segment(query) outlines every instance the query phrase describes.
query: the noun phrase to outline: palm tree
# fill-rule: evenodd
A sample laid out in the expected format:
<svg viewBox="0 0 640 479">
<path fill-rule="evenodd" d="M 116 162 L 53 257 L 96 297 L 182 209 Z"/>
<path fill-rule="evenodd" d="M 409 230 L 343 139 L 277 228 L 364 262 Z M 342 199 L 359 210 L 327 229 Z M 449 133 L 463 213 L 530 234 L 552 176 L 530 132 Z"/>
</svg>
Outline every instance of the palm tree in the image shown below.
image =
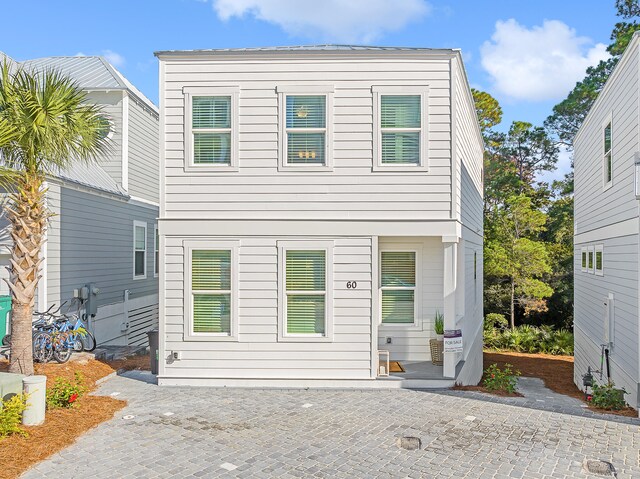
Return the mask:
<svg viewBox="0 0 640 479">
<path fill-rule="evenodd" d="M 3 166 L 0 170 L 0 182 L 10 192 L 3 210 L 11 225 L 12 244 L 8 283 L 12 296 L 12 325 L 10 371 L 29 375 L 33 373 L 31 324 L 36 290 L 40 276 L 39 269 L 42 262 L 41 249 L 44 242 L 48 219 L 51 215 L 45 204 L 45 181 L 48 175 L 65 169 L 74 161 L 94 161 L 107 147 L 101 131 L 104 127 L 104 118 L 98 106 L 88 103 L 85 93 L 69 78 L 54 70 L 36 72 L 18 68 L 11 70 L 6 62 L 0 69 L 0 139 L 5 137 L 5 144 L 0 144 L 0 156 Z"/>
</svg>

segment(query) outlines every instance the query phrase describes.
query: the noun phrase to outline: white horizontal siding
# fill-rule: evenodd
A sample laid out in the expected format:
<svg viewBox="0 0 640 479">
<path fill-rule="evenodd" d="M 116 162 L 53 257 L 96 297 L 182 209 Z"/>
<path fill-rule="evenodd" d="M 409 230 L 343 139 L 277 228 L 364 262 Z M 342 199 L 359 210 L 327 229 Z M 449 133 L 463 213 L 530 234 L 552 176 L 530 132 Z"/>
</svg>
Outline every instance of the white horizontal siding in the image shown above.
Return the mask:
<svg viewBox="0 0 640 479">
<path fill-rule="evenodd" d="M 594 343 L 598 345 L 604 343 L 604 302 L 610 292 L 614 294 L 614 331 L 612 355 L 619 367 L 632 377 L 638 378 L 638 235 L 632 235 L 608 239 L 594 243 L 575 245 L 574 265 L 575 325 Z M 604 275 L 600 276 L 581 271 L 581 247 L 595 244 L 604 244 Z M 576 339 L 576 351 L 586 346 Z"/>
<path fill-rule="evenodd" d="M 449 218 L 451 206 L 451 113 L 449 59 L 429 59 L 419 60 L 388 61 L 352 59 L 348 62 L 338 60 L 296 59 L 262 62 L 203 59 L 168 60 L 164 62 L 164 89 L 161 93 L 163 103 L 166 195 L 164 218 L 184 217 L 215 218 L 227 217 L 298 218 L 308 217 L 310 211 L 317 218 L 369 218 L 378 215 L 393 216 L 397 213 L 407 218 Z M 428 172 L 393 173 L 372 172 L 373 102 L 371 86 L 384 84 L 429 85 L 429 109 L 426 113 L 426 124 L 429 134 Z M 184 173 L 184 101 L 182 87 L 239 84 L 239 172 L 213 176 Z M 333 159 L 333 172 L 305 173 L 278 171 L 278 104 L 276 86 L 292 84 L 301 85 L 335 84 L 333 123 Z"/>
<path fill-rule="evenodd" d="M 634 195 L 634 155 L 638 150 L 638 48 L 634 41 L 632 50 L 625 53 L 625 57 L 610 79 L 611 85 L 605 89 L 592 109 L 575 142 L 574 162 L 575 166 L 575 209 L 576 235 L 632 218 L 638 217 L 638 205 Z M 610 116 L 612 121 L 613 186 L 603 192 L 603 130 L 605 122 Z"/>
<path fill-rule="evenodd" d="M 88 101 L 94 102 L 102 108 L 102 110 L 111 123 L 111 134 L 108 140 L 108 149 L 100 155 L 99 162 L 100 166 L 118 183 L 122 183 L 122 112 L 122 93 L 119 91 L 111 92 L 91 92 L 87 93 Z"/>
<path fill-rule="evenodd" d="M 159 199 L 159 123 L 157 114 L 151 112 L 134 101 L 129 101 L 129 120 L 128 161 L 129 175 L 128 190 L 129 194 L 157 203 Z"/>
<path fill-rule="evenodd" d="M 166 351 L 181 351 L 182 359 L 165 365 L 165 377 L 247 378 L 370 378 L 371 365 L 371 239 L 367 237 L 345 238 L 320 238 L 334 240 L 334 281 L 333 286 L 334 307 L 330 319 L 333 323 L 334 338 L 332 342 L 278 342 L 278 283 L 277 279 L 278 259 L 277 241 L 292 238 L 260 237 L 241 237 L 238 253 L 239 285 L 238 306 L 239 342 L 184 341 L 184 275 L 184 259 L 183 238 L 168 236 L 165 240 L 165 271 L 164 338 Z M 347 289 L 346 282 L 358 281 L 358 289 Z"/>
</svg>

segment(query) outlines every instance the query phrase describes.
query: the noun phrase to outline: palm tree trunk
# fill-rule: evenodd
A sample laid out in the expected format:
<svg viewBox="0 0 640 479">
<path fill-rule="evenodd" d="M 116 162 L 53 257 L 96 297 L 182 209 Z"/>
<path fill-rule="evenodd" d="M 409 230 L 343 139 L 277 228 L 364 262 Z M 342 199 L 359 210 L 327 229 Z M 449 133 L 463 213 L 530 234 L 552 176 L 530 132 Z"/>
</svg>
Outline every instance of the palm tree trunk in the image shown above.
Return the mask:
<svg viewBox="0 0 640 479">
<path fill-rule="evenodd" d="M 40 252 L 45 238 L 46 226 L 49 214 L 45 205 L 45 192 L 43 188 L 43 179 L 42 175 L 26 173 L 17 180 L 16 191 L 10 195 L 8 205 L 4 207 L 6 215 L 11 224 L 11 235 L 13 242 L 9 271 L 10 277 L 6 281 L 12 293 L 12 317 L 11 354 L 9 371 L 29 375 L 33 374 L 32 339 L 32 318 L 36 288 L 40 277 L 39 270 L 42 261 Z"/>
</svg>

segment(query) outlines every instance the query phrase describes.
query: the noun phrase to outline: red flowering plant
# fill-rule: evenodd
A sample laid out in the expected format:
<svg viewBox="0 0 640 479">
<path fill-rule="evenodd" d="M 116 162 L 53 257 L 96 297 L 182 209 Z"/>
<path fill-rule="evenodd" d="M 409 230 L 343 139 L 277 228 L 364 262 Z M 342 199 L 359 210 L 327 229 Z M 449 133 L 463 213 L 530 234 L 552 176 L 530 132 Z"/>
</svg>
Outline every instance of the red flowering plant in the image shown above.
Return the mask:
<svg viewBox="0 0 640 479">
<path fill-rule="evenodd" d="M 503 369 L 498 368 L 497 364 L 494 363 L 488 367 L 485 371 L 483 384 L 488 391 L 503 391 L 512 394 L 516 392 L 517 379 L 520 375 L 519 371 L 514 371 L 512 365 L 506 363 Z"/>
<path fill-rule="evenodd" d="M 54 385 L 47 391 L 47 406 L 49 409 L 60 408 L 66 408 L 73 407 L 79 398 L 83 395 L 86 390 L 83 384 L 84 383 L 84 379 L 80 373 L 76 372 L 74 377 L 74 381 L 70 381 L 61 377 L 56 378 Z"/>
</svg>

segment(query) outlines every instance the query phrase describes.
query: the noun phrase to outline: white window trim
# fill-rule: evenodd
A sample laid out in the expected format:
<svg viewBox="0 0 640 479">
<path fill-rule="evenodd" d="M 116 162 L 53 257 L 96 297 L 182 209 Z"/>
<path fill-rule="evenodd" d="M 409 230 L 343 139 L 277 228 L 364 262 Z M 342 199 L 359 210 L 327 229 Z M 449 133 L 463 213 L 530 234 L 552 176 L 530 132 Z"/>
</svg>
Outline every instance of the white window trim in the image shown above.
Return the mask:
<svg viewBox="0 0 640 479">
<path fill-rule="evenodd" d="M 329 172 L 333 171 L 333 151 L 334 95 L 335 87 L 331 85 L 279 85 L 276 89 L 278 97 L 279 113 L 278 125 L 279 135 L 279 171 L 304 172 Z M 288 164 L 286 116 L 286 97 L 290 95 L 324 95 L 326 99 L 325 114 L 325 165 L 307 164 Z"/>
<path fill-rule="evenodd" d="M 277 241 L 278 253 L 278 296 L 279 300 L 278 315 L 278 342 L 332 342 L 334 326 L 333 303 L 334 290 L 333 273 L 334 241 L 319 241 L 291 240 L 291 241 Z M 286 271 L 286 250 L 324 250 L 326 254 L 325 259 L 325 282 L 325 335 L 296 334 L 288 334 L 286 322 L 287 312 Z"/>
<path fill-rule="evenodd" d="M 154 252 L 153 259 L 154 266 L 153 273 L 154 271 L 153 277 L 156 278 L 159 276 L 159 261 L 160 257 L 159 250 L 159 240 L 158 227 L 157 222 L 154 226 L 154 249 L 153 254 Z"/>
<path fill-rule="evenodd" d="M 428 171 L 429 164 L 428 151 L 429 90 L 428 85 L 409 85 L 405 86 L 372 86 L 373 103 L 373 171 L 396 172 L 423 171 Z M 380 125 L 381 117 L 380 109 L 381 107 L 381 95 L 421 95 L 420 160 L 419 165 L 391 165 L 382 163 L 382 129 Z"/>
<path fill-rule="evenodd" d="M 602 171 L 603 191 L 610 189 L 613 185 L 613 179 L 614 173 L 613 164 L 614 160 L 613 153 L 613 148 L 614 144 L 613 137 L 613 128 L 612 115 L 610 112 L 602 125 L 600 134 L 601 138 L 601 150 L 600 150 L 602 157 Z M 611 149 L 609 150 L 611 155 L 611 180 L 607 182 L 607 162 L 606 153 L 604 149 L 604 131 L 609 124 L 611 127 Z"/>
<path fill-rule="evenodd" d="M 588 249 L 587 259 L 587 263 L 588 273 L 590 274 L 594 274 L 595 266 L 595 250 L 594 246 L 589 246 Z M 590 268 L 589 266 L 589 258 L 590 254 L 592 258 L 592 264 Z"/>
<path fill-rule="evenodd" d="M 184 331 L 183 336 L 185 341 L 238 341 L 238 257 L 239 241 L 220 241 L 213 239 L 209 240 L 191 240 L 183 242 L 184 252 L 184 295 L 183 299 L 184 307 Z M 192 292 L 192 250 L 231 250 L 231 303 L 230 334 L 222 333 L 193 333 Z"/>
<path fill-rule="evenodd" d="M 584 272 L 588 272 L 588 248 L 586 247 L 582 247 L 580 251 L 580 263 L 581 271 Z M 582 256 L 585 255 L 585 264 L 586 265 L 582 266 Z"/>
<path fill-rule="evenodd" d="M 238 103 L 240 87 L 233 85 L 223 85 L 212 87 L 183 87 L 184 101 L 184 154 L 185 156 L 184 167 L 185 172 L 208 174 L 235 172 L 239 170 L 238 122 L 239 110 Z M 192 100 L 194 96 L 230 96 L 231 100 L 231 126 L 230 130 L 231 134 L 231 138 L 230 165 L 202 164 L 195 164 L 193 157 L 193 146 L 194 138 L 192 126 Z"/>
<path fill-rule="evenodd" d="M 595 275 L 600 276 L 604 276 L 604 251 L 603 244 L 597 244 L 599 245 L 595 245 L 594 252 L 594 269 Z M 597 268 L 597 264 L 596 257 L 597 253 L 601 253 L 601 264 L 602 268 L 598 270 Z"/>
<path fill-rule="evenodd" d="M 133 223 L 133 263 L 132 274 L 133 272 L 133 280 L 142 280 L 147 278 L 147 272 L 148 260 L 147 255 L 148 251 L 147 236 L 147 223 L 142 221 L 134 220 Z M 144 235 L 145 239 L 144 243 L 145 247 L 144 252 L 144 275 L 136 275 L 135 265 L 136 253 L 136 227 L 144 227 Z"/>
<path fill-rule="evenodd" d="M 420 243 L 398 243 L 391 245 L 385 245 L 380 248 L 378 254 L 378 264 L 380 270 L 378 274 L 378 310 L 379 314 L 378 321 L 378 328 L 386 331 L 397 330 L 423 330 L 422 305 L 422 277 L 423 245 Z M 383 289 L 381 284 L 382 280 L 382 252 L 414 252 L 416 260 L 415 268 L 416 272 L 414 295 L 414 323 L 382 323 L 382 293 Z"/>
</svg>

